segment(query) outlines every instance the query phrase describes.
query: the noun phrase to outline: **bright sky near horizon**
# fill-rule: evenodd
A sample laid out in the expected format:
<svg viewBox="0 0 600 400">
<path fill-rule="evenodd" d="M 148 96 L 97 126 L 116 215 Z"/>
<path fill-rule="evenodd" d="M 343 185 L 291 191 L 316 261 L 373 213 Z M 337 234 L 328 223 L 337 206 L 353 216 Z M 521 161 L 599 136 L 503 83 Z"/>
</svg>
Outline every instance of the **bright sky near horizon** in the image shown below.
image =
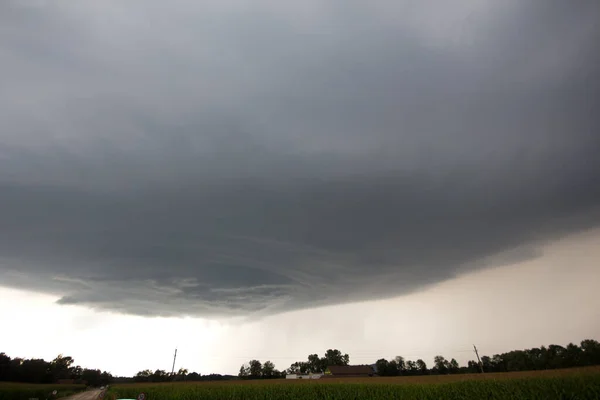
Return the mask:
<svg viewBox="0 0 600 400">
<path fill-rule="evenodd" d="M 378 359 L 401 355 L 409 359 L 423 358 L 429 365 L 438 353 L 463 363 L 474 358 L 471 344 L 477 344 L 481 354 L 491 355 L 505 351 L 551 344 L 566 344 L 600 336 L 600 298 L 597 294 L 597 286 L 600 281 L 600 230 L 577 235 L 545 247 L 542 256 L 537 259 L 463 275 L 413 294 L 386 300 L 371 301 L 292 312 L 252 321 L 233 319 L 210 320 L 199 318 L 150 318 L 95 311 L 79 306 L 55 305 L 56 297 L 0 287 L 0 321 L 10 321 L 10 328 L 0 330 L 1 350 L 12 356 L 53 358 L 60 353 L 74 357 L 78 365 L 107 370 L 115 375 L 130 376 L 143 369 L 170 369 L 175 345 L 179 349 L 176 367 L 204 373 L 236 374 L 241 364 L 253 358 L 273 361 L 278 368 L 285 369 L 294 361 L 305 360 L 308 354 L 325 352 L 330 347 L 350 353 L 351 363 L 373 363 Z"/>
<path fill-rule="evenodd" d="M 312 353 L 338 347 L 359 364 L 397 355 L 430 361 L 438 353 L 466 362 L 474 342 L 486 353 L 600 337 L 599 269 L 600 249 L 600 51 L 599 0 L 526 2 L 519 0 L 304 0 L 291 3 L 272 0 L 0 0 L 0 350 L 13 356 L 54 358 L 59 352 L 71 355 L 79 364 L 128 375 L 145 368 L 169 370 L 174 346 L 179 346 L 178 365 L 200 372 L 237 373 L 240 364 L 252 358 L 271 359 L 280 370 Z"/>
</svg>

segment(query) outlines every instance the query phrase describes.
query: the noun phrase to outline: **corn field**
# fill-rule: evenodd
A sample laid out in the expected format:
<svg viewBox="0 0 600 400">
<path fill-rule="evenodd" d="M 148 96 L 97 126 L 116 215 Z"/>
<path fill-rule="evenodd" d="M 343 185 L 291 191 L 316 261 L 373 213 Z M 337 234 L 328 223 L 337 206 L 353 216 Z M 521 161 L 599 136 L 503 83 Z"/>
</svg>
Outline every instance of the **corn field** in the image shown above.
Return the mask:
<svg viewBox="0 0 600 400">
<path fill-rule="evenodd" d="M 27 400 L 32 399 L 47 400 L 56 399 L 69 396 L 85 389 L 85 385 L 71 385 L 49 384 L 38 384 L 16 383 L 0 383 L 0 400 Z M 56 396 L 52 392 L 56 390 Z"/>
<path fill-rule="evenodd" d="M 515 399 L 548 400 L 554 399 L 591 400 L 600 400 L 600 374 L 547 377 L 534 377 L 507 379 L 492 379 L 451 382 L 447 383 L 393 383 L 387 380 L 372 379 L 371 384 L 360 380 L 355 383 L 350 379 L 333 382 L 326 381 L 314 382 L 296 382 L 274 381 L 217 383 L 134 385 L 118 385 L 111 388 L 106 396 L 108 400 L 125 399 L 135 399 L 140 392 L 146 393 L 146 400 L 211 400 L 215 399 L 244 400 L 271 400 L 275 399 L 302 400 L 382 399 L 423 400 L 461 400 L 478 399 L 498 400 Z"/>
</svg>

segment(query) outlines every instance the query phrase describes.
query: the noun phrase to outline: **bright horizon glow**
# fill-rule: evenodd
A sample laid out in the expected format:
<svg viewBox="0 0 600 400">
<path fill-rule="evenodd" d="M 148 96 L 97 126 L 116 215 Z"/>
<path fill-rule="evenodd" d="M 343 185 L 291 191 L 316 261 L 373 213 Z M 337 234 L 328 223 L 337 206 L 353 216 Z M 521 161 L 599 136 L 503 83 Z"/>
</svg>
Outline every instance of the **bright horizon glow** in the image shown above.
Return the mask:
<svg viewBox="0 0 600 400">
<path fill-rule="evenodd" d="M 430 367 L 435 355 L 440 354 L 448 359 L 456 358 L 462 366 L 474 356 L 471 345 L 475 343 L 484 356 L 506 351 L 552 344 L 562 345 L 600 336 L 600 303 L 596 287 L 600 277 L 597 261 L 600 257 L 600 231 L 596 230 L 573 236 L 544 247 L 540 258 L 511 265 L 466 274 L 403 297 L 291 312 L 251 321 L 240 319 L 211 320 L 198 318 L 150 318 L 95 311 L 79 306 L 61 306 L 54 303 L 60 297 L 0 287 L 0 320 L 11 322 L 0 333 L 1 350 L 14 357 L 53 359 L 60 353 L 74 357 L 76 364 L 86 368 L 99 368 L 120 376 L 131 376 L 143 369 L 163 369 L 170 372 L 174 348 L 178 347 L 176 369 L 183 368 L 201 373 L 237 374 L 240 365 L 254 357 L 262 361 L 271 360 L 281 370 L 313 353 L 323 354 L 328 348 L 337 348 L 349 355 L 352 364 L 370 364 L 381 358 L 390 359 L 399 354 L 409 359 L 423 358 Z"/>
</svg>

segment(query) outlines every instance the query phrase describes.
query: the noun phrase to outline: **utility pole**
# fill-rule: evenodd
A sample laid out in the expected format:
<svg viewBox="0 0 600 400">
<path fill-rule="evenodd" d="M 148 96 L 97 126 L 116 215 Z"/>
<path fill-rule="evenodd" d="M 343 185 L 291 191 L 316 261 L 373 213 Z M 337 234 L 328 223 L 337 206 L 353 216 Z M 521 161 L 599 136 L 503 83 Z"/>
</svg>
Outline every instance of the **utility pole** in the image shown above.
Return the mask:
<svg viewBox="0 0 600 400">
<path fill-rule="evenodd" d="M 478 360 L 481 371 L 481 373 L 484 373 L 484 371 L 482 363 L 478 353 L 478 351 L 475 345 L 473 343 L 474 350 Z"/>
<path fill-rule="evenodd" d="M 175 374 L 174 373 L 174 370 L 175 364 L 177 353 L 177 347 L 175 350 L 172 369 L 171 375 Z"/>
</svg>

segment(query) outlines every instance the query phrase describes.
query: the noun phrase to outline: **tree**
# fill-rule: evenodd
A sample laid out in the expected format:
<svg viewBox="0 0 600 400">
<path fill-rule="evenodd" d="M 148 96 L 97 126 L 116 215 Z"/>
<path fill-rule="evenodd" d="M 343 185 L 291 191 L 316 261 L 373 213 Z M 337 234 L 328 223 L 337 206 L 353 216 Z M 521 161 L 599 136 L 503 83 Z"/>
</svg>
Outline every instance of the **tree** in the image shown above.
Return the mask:
<svg viewBox="0 0 600 400">
<path fill-rule="evenodd" d="M 405 374 L 411 376 L 416 375 L 419 373 L 419 369 L 417 365 L 414 361 L 410 360 L 406 362 L 406 367 Z"/>
<path fill-rule="evenodd" d="M 102 385 L 107 385 L 112 382 L 113 378 L 111 374 L 105 371 L 104 370 L 101 374 L 101 376 L 100 381 Z"/>
<path fill-rule="evenodd" d="M 158 369 L 153 372 L 150 378 L 152 382 L 163 382 L 168 381 L 170 377 L 168 373 L 164 370 Z"/>
<path fill-rule="evenodd" d="M 101 386 L 101 371 L 97 369 L 84 369 L 82 372 L 82 380 L 86 382 L 90 386 Z M 147 382 L 149 377 L 152 373 L 148 370 L 138 372 L 134 378 L 134 381 L 139 382 Z"/>
<path fill-rule="evenodd" d="M 376 371 L 378 375 L 383 376 L 387 376 L 388 369 L 389 363 L 387 360 L 382 358 L 376 361 Z"/>
<path fill-rule="evenodd" d="M 73 379 L 76 381 L 82 380 L 81 379 L 83 370 L 81 366 L 77 366 L 72 368 L 71 369 L 71 379 Z"/>
<path fill-rule="evenodd" d="M 502 356 L 497 354 L 493 356 L 491 361 L 493 369 L 496 372 L 506 372 L 506 364 Z"/>
<path fill-rule="evenodd" d="M 426 363 L 421 359 L 418 359 L 416 362 L 416 367 L 418 371 L 421 375 L 425 375 L 428 374 L 428 371 Z"/>
<path fill-rule="evenodd" d="M 64 356 L 60 353 L 50 364 L 50 369 L 52 372 L 53 377 L 55 381 L 61 379 L 69 379 L 71 370 L 71 367 L 74 362 L 73 358 L 69 356 Z"/>
<path fill-rule="evenodd" d="M 290 365 L 290 366 L 286 371 L 287 374 L 296 374 L 300 373 L 300 367 L 299 362 L 296 362 Z"/>
<path fill-rule="evenodd" d="M 10 375 L 9 380 L 19 382 L 24 382 L 26 377 L 23 375 L 22 370 L 21 368 L 24 361 L 22 358 L 17 358 L 10 359 Z"/>
<path fill-rule="evenodd" d="M 23 361 L 20 365 L 20 370 L 21 380 L 25 382 L 36 383 L 52 383 L 53 378 L 49 371 L 49 363 L 41 359 L 28 359 Z"/>
<path fill-rule="evenodd" d="M 240 368 L 238 376 L 239 378 L 246 379 L 250 376 L 250 368 L 248 364 L 243 364 Z"/>
<path fill-rule="evenodd" d="M 262 365 L 260 361 L 256 360 L 251 360 L 249 363 L 249 377 L 252 379 L 257 379 L 261 377 L 262 375 Z"/>
<path fill-rule="evenodd" d="M 448 369 L 449 364 L 447 360 L 442 356 L 439 355 L 434 357 L 434 369 L 436 373 L 441 374 L 447 374 L 449 367 Z"/>
<path fill-rule="evenodd" d="M 485 355 L 481 357 L 481 362 L 484 372 L 493 372 L 493 365 L 490 357 Z"/>
<path fill-rule="evenodd" d="M 460 368 L 458 362 L 453 358 L 452 358 L 449 364 L 449 372 L 452 374 L 456 374 L 460 372 Z"/>
<path fill-rule="evenodd" d="M 321 358 L 316 354 L 312 354 L 308 356 L 308 363 L 309 371 L 313 373 L 319 373 L 324 372 L 327 366 L 327 359 L 325 358 Z"/>
<path fill-rule="evenodd" d="M 548 367 L 552 369 L 556 369 L 565 367 L 566 362 L 566 350 L 563 346 L 557 345 L 552 344 L 548 346 L 547 355 L 547 359 Z"/>
<path fill-rule="evenodd" d="M 201 377 L 201 375 L 200 374 L 196 372 L 191 372 L 193 373 L 189 373 L 186 378 L 188 378 L 185 380 L 192 381 L 199 381 Z"/>
<path fill-rule="evenodd" d="M 476 361 L 470 360 L 467 365 L 467 372 L 470 373 L 479 373 L 480 371 L 479 365 Z"/>
<path fill-rule="evenodd" d="M 265 362 L 262 366 L 261 376 L 266 379 L 271 379 L 276 377 L 275 372 L 275 365 L 270 361 L 265 361 Z"/>
<path fill-rule="evenodd" d="M 540 370 L 547 368 L 547 349 L 543 346 L 540 348 L 533 348 L 525 351 L 528 361 L 527 369 Z M 489 368 L 490 372 L 494 368 Z"/>
<path fill-rule="evenodd" d="M 259 360 L 252 360 L 247 363 L 241 366 L 239 372 L 238 377 L 242 379 L 270 379 L 279 378 L 286 375 L 284 371 L 283 373 L 276 369 L 274 363 L 270 361 L 265 361 L 263 365 Z M 298 368 L 293 365 L 289 368 L 294 370 Z"/>
<path fill-rule="evenodd" d="M 324 362 L 326 363 L 326 366 L 345 366 L 349 364 L 349 354 L 343 354 L 338 350 L 328 349 L 325 354 L 324 358 L 325 358 Z"/>
<path fill-rule="evenodd" d="M 187 377 L 188 373 L 188 370 L 184 368 L 180 368 L 173 378 L 174 378 L 175 381 L 185 381 Z"/>
<path fill-rule="evenodd" d="M 600 343 L 595 340 L 588 340 L 590 339 L 581 341 L 581 358 L 582 364 L 587 365 L 600 365 Z"/>
<path fill-rule="evenodd" d="M 399 371 L 397 363 L 395 360 L 391 360 L 388 364 L 388 368 L 387 373 L 388 376 L 397 376 L 399 375 Z"/>
<path fill-rule="evenodd" d="M 305 362 L 295 362 L 287 369 L 287 373 L 290 374 L 305 374 L 311 372 L 311 367 L 309 363 Z"/>
<path fill-rule="evenodd" d="M 308 361 L 301 361 L 293 363 L 286 371 L 290 374 L 320 373 L 325 371 L 329 365 L 349 365 L 349 354 L 342 354 L 340 350 L 336 349 L 329 349 L 325 352 L 324 357 L 320 358 L 317 354 L 310 354 L 308 357 Z"/>
<path fill-rule="evenodd" d="M 6 381 L 10 380 L 11 367 L 11 357 L 10 357 L 3 352 L 1 352 L 0 355 L 0 381 Z"/>
<path fill-rule="evenodd" d="M 396 356 L 394 360 L 396 363 L 398 371 L 399 376 L 400 375 L 404 374 L 404 373 L 406 369 L 406 364 L 405 359 L 401 356 Z"/>
<path fill-rule="evenodd" d="M 564 358 L 564 363 L 565 367 L 572 367 L 581 365 L 582 351 L 580 347 L 570 342 L 565 349 Z"/>
</svg>

